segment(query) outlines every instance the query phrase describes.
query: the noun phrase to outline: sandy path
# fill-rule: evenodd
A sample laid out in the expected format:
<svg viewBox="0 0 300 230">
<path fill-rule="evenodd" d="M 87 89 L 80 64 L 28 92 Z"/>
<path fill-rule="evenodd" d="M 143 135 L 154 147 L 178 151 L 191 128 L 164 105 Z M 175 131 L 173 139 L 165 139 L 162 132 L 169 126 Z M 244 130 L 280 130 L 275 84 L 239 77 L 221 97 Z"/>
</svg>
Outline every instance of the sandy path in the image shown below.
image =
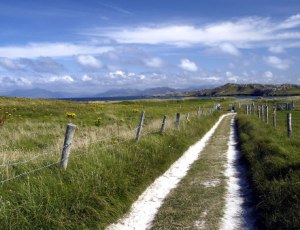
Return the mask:
<svg viewBox="0 0 300 230">
<path fill-rule="evenodd" d="M 162 204 L 164 199 L 169 193 L 172 189 L 176 187 L 178 183 L 187 173 L 191 165 L 194 161 L 198 159 L 207 142 L 214 133 L 217 128 L 221 122 L 226 116 L 230 116 L 232 114 L 228 114 L 220 117 L 220 118 L 212 128 L 197 142 L 188 149 L 164 174 L 156 179 L 144 192 L 132 206 L 129 212 L 121 219 L 115 224 L 112 224 L 106 228 L 110 230 L 115 229 L 150 229 L 153 221 L 157 212 L 159 208 Z"/>
<path fill-rule="evenodd" d="M 225 175 L 227 178 L 227 187 L 226 202 L 225 206 L 224 215 L 222 219 L 221 229 L 227 230 L 244 229 L 258 229 L 256 226 L 256 222 L 254 205 L 251 201 L 253 200 L 252 195 L 252 190 L 251 190 L 247 175 L 247 170 L 244 164 L 241 160 L 241 154 L 238 149 L 237 145 L 238 143 L 237 132 L 234 117 L 231 121 L 231 126 L 230 137 L 228 145 L 227 159 L 228 159 Z"/>
</svg>

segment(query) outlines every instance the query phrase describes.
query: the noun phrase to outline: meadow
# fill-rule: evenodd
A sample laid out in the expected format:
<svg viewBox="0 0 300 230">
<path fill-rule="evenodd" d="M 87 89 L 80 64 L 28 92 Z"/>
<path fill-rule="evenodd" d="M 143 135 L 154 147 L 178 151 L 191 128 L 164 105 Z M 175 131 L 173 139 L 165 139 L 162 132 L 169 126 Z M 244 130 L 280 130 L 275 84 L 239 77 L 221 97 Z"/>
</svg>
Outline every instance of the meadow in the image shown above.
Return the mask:
<svg viewBox="0 0 300 230">
<path fill-rule="evenodd" d="M 210 115 L 210 109 L 214 104 L 221 103 L 225 109 L 232 100 L 223 98 L 207 99 L 149 100 L 109 102 L 74 102 L 51 100 L 40 100 L 0 97 L 0 112 L 3 122 L 0 128 L 0 163 L 1 167 L 0 204 L 0 224 L 5 229 L 32 229 L 41 228 L 52 229 L 97 228 L 101 229 L 121 217 L 129 208 L 131 204 L 139 195 L 156 177 L 160 175 L 192 144 L 208 131 L 224 111 L 215 111 Z M 66 171 L 60 169 L 59 164 L 65 131 L 66 123 L 75 123 L 77 127 L 72 144 L 68 167 Z M 141 111 L 145 111 L 145 120 L 140 141 L 136 144 L 134 139 L 140 116 Z M 163 115 L 167 115 L 167 127 L 163 136 L 159 132 Z M 176 113 L 181 113 L 181 123 L 179 129 L 174 128 Z M 201 115 L 197 116 L 199 105 L 201 109 Z M 186 119 L 188 112 L 190 116 Z"/>
<path fill-rule="evenodd" d="M 270 113 L 270 121 L 269 125 L 263 121 L 258 119 L 257 115 L 245 115 L 244 110 L 240 110 L 240 114 L 237 116 L 237 120 L 240 143 L 240 147 L 246 161 L 249 165 L 249 170 L 256 199 L 257 208 L 257 212 L 260 217 L 260 224 L 263 229 L 299 229 L 300 224 L 299 220 L 300 212 L 300 157 L 299 153 L 300 145 L 300 123 L 299 125 L 300 116 L 299 99 L 295 101 L 296 105 L 295 109 L 291 111 L 276 111 L 277 121 L 276 128 L 273 127 L 272 120 L 272 116 Z M 292 113 L 292 128 L 293 132 L 290 138 L 287 134 L 287 113 Z M 277 100 L 265 101 L 270 105 Z"/>
</svg>

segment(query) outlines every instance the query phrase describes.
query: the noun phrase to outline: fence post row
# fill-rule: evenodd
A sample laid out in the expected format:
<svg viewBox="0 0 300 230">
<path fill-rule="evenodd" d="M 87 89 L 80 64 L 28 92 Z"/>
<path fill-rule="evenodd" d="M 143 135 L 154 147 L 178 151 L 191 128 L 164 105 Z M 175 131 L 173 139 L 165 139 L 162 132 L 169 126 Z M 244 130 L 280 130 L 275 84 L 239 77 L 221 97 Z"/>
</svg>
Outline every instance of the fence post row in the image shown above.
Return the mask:
<svg viewBox="0 0 300 230">
<path fill-rule="evenodd" d="M 138 143 L 142 129 L 142 127 L 143 125 L 145 112 L 143 111 L 142 111 L 140 120 L 139 125 L 137 131 L 136 138 L 135 142 Z"/>
<path fill-rule="evenodd" d="M 289 113 L 287 115 L 287 127 L 288 137 L 291 137 L 292 135 L 292 115 L 293 114 Z"/>
<path fill-rule="evenodd" d="M 160 134 L 163 134 L 164 130 L 165 132 L 166 120 L 167 116 L 165 115 L 164 115 L 161 127 L 160 132 Z"/>
<path fill-rule="evenodd" d="M 62 155 L 60 163 L 60 167 L 64 170 L 66 170 L 68 164 L 68 160 L 70 152 L 70 149 L 72 142 L 76 127 L 76 125 L 69 123 L 71 124 L 67 124 L 65 136 L 62 152 Z"/>
<path fill-rule="evenodd" d="M 180 123 L 180 113 L 177 113 L 176 116 L 176 125 L 175 125 L 178 130 Z"/>
</svg>

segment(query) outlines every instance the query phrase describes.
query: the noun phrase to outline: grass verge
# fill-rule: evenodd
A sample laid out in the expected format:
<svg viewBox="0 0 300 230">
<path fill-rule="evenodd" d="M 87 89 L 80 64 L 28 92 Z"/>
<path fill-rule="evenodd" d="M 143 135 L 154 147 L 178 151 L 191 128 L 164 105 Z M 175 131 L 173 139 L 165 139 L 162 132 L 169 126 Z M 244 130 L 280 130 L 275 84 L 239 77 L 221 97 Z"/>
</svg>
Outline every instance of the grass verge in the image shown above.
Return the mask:
<svg viewBox="0 0 300 230">
<path fill-rule="evenodd" d="M 237 118 L 238 130 L 241 150 L 250 167 L 250 173 L 256 197 L 256 202 L 260 215 L 260 223 L 263 229 L 299 229 L 300 223 L 300 159 L 299 151 L 300 147 L 300 143 L 298 139 L 294 138 L 288 138 L 281 133 L 271 127 L 264 124 L 256 118 L 250 116 L 240 115 Z"/>
</svg>

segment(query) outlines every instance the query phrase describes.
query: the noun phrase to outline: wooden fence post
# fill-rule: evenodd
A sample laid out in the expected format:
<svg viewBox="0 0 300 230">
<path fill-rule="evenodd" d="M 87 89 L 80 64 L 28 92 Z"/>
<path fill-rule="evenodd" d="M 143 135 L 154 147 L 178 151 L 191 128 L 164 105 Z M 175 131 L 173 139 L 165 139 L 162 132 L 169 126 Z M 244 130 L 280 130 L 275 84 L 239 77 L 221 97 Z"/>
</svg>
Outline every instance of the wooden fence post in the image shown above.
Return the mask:
<svg viewBox="0 0 300 230">
<path fill-rule="evenodd" d="M 273 112 L 273 127 L 276 128 L 276 107 L 274 107 Z"/>
<path fill-rule="evenodd" d="M 139 124 L 137 131 L 135 142 L 138 143 L 139 139 L 140 139 L 140 135 L 141 133 L 144 120 L 145 113 L 146 112 L 142 111 Z"/>
<path fill-rule="evenodd" d="M 266 105 L 266 123 L 269 124 L 269 107 L 270 106 Z"/>
<path fill-rule="evenodd" d="M 160 135 L 161 133 L 162 135 L 165 130 L 166 122 L 166 117 L 167 119 L 166 115 L 164 115 L 161 127 L 160 131 Z"/>
<path fill-rule="evenodd" d="M 261 106 L 258 106 L 258 117 L 260 120 L 261 116 Z"/>
<path fill-rule="evenodd" d="M 256 104 L 252 103 L 252 110 L 254 116 L 255 114 L 255 105 Z"/>
<path fill-rule="evenodd" d="M 202 106 L 202 117 L 204 114 L 204 106 Z"/>
<path fill-rule="evenodd" d="M 189 119 L 190 113 L 187 113 L 186 118 L 186 123 L 190 122 L 189 121 Z"/>
<path fill-rule="evenodd" d="M 178 130 L 180 123 L 180 113 L 177 113 L 176 116 L 176 127 Z"/>
<path fill-rule="evenodd" d="M 68 164 L 68 160 L 70 153 L 70 149 L 72 142 L 76 127 L 76 125 L 70 123 L 68 124 L 67 124 L 65 136 L 62 152 L 62 155 L 60 163 L 60 167 L 64 170 L 66 170 Z"/>
<path fill-rule="evenodd" d="M 289 113 L 287 115 L 287 127 L 288 137 L 291 137 L 292 135 L 292 115 L 293 114 Z"/>
<path fill-rule="evenodd" d="M 264 105 L 261 106 L 262 122 L 263 121 L 265 121 L 265 116 Z"/>
<path fill-rule="evenodd" d="M 197 117 L 201 116 L 200 115 L 200 107 L 199 105 L 197 113 Z"/>
</svg>

